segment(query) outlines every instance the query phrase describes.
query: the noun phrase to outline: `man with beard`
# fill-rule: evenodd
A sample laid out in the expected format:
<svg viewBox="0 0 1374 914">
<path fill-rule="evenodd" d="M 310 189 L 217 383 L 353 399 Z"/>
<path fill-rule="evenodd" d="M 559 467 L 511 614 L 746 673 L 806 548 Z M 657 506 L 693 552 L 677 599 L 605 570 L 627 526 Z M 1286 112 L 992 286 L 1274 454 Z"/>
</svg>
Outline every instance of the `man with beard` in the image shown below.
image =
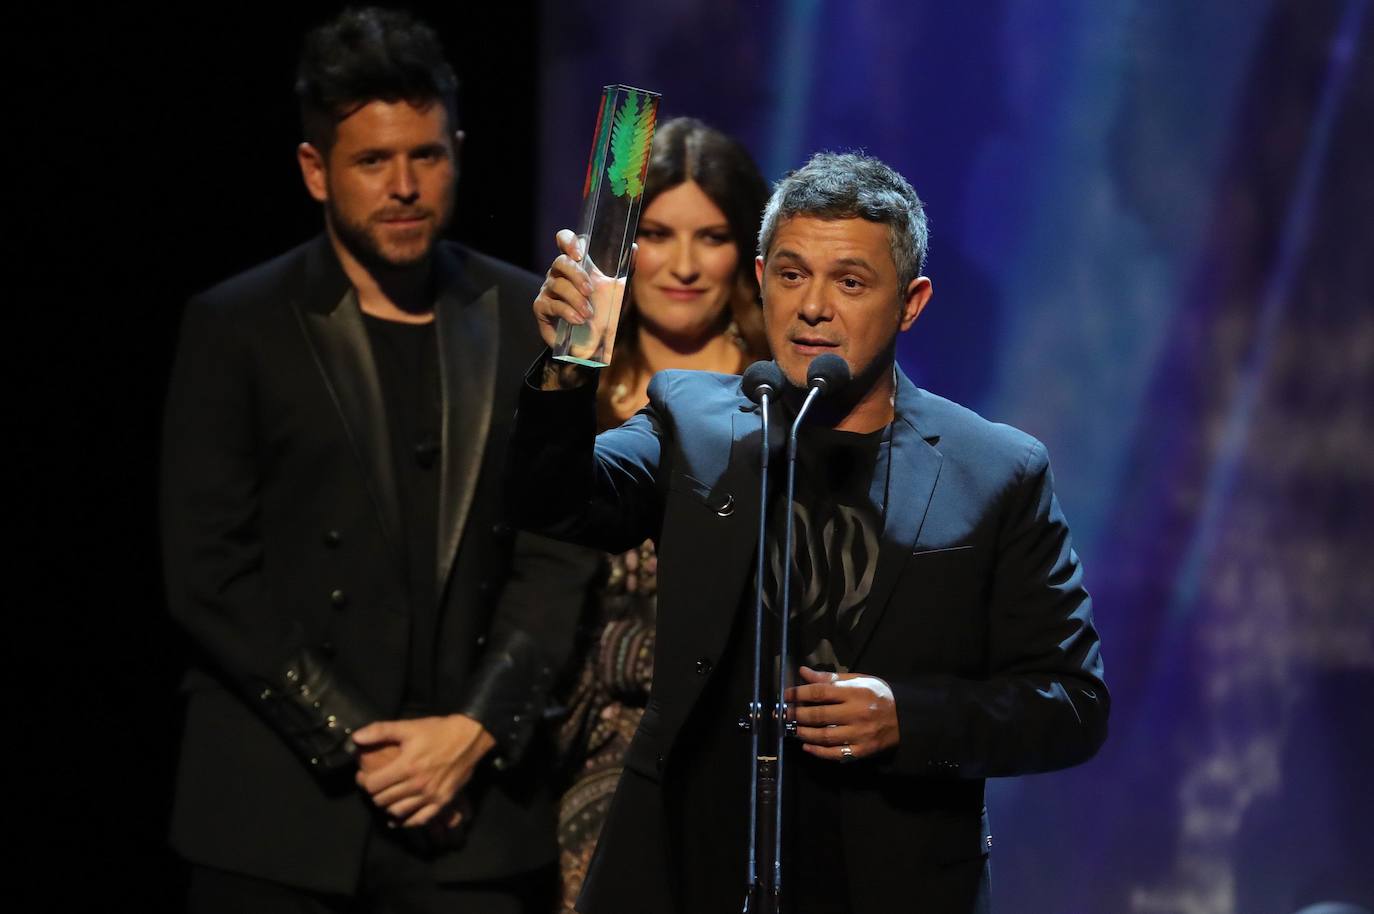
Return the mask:
<svg viewBox="0 0 1374 914">
<path fill-rule="evenodd" d="M 538 292 L 535 276 L 439 238 L 452 212 L 461 133 L 455 130 L 456 80 L 431 29 L 402 14 L 369 9 L 348 12 L 308 36 L 297 82 L 306 139 L 297 152 L 307 191 L 324 207 L 325 234 L 194 298 L 187 306 L 166 414 L 162 502 L 165 560 L 171 612 L 189 635 L 195 652 L 184 683 L 188 704 L 171 842 L 192 865 L 191 910 L 405 910 L 526 911 L 544 906 L 555 849 L 534 724 L 568 644 L 596 558 L 577 549 L 514 533 L 501 521 L 499 479 L 519 378 L 540 347 L 519 306 Z"/>
</svg>

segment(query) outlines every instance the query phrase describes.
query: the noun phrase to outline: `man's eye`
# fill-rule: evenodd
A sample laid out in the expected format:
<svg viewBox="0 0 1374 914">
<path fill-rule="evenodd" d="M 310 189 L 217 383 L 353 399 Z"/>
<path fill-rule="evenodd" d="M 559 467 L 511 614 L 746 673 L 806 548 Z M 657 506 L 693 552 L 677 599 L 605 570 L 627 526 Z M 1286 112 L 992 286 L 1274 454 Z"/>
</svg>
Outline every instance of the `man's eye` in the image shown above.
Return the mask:
<svg viewBox="0 0 1374 914">
<path fill-rule="evenodd" d="M 779 275 L 783 280 L 791 282 L 800 280 L 801 276 L 799 271 L 792 269 L 784 269 L 779 272 Z"/>
<path fill-rule="evenodd" d="M 378 165 L 382 161 L 380 156 L 371 155 L 361 157 L 357 160 L 358 164 L 364 167 L 370 167 Z"/>
<path fill-rule="evenodd" d="M 852 290 L 863 288 L 864 285 L 862 281 L 853 277 L 846 277 L 841 280 L 841 282 L 844 288 Z"/>
</svg>

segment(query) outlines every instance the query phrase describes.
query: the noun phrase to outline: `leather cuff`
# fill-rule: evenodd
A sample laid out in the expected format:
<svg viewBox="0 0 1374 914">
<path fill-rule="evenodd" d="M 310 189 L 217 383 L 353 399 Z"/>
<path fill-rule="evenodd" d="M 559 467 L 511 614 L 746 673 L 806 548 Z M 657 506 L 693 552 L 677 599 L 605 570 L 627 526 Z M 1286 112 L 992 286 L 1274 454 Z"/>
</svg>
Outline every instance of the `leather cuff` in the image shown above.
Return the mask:
<svg viewBox="0 0 1374 914">
<path fill-rule="evenodd" d="M 276 683 L 265 686 L 257 697 L 265 716 L 299 756 L 322 776 L 353 767 L 358 750 L 352 738 L 353 731 L 379 718 L 370 705 L 356 688 L 337 677 L 323 654 L 312 648 L 304 648 L 286 662 Z"/>
<path fill-rule="evenodd" d="M 473 677 L 467 700 L 459 712 L 480 722 L 498 743 L 493 763 L 499 771 L 518 764 L 532 738 L 536 722 L 542 718 L 546 701 L 554 680 L 554 671 L 535 640 L 523 631 L 514 629 L 493 638 Z"/>
<path fill-rule="evenodd" d="M 525 385 L 531 389 L 546 392 L 555 392 L 576 390 L 590 386 L 594 389 L 599 379 L 599 370 L 575 363 L 558 361 L 553 358 L 551 349 L 546 348 L 525 373 Z"/>
</svg>

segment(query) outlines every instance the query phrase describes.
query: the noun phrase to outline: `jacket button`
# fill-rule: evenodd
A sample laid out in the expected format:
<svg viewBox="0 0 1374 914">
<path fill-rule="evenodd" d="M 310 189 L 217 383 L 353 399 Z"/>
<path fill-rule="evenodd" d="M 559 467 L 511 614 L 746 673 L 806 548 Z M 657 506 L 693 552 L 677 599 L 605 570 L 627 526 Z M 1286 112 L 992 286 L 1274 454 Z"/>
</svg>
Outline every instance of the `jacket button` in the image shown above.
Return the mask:
<svg viewBox="0 0 1374 914">
<path fill-rule="evenodd" d="M 498 522 L 493 524 L 491 529 L 493 534 L 499 537 L 504 537 L 509 536 L 512 532 L 512 527 L 508 524 L 504 522 Z"/>
<path fill-rule="evenodd" d="M 330 595 L 330 602 L 337 608 L 343 608 L 347 603 L 347 595 L 342 589 L 334 589 Z"/>
<path fill-rule="evenodd" d="M 341 542 L 341 533 L 336 529 L 330 529 L 324 534 L 323 538 L 324 546 L 332 548 L 337 547 Z"/>
<path fill-rule="evenodd" d="M 708 659 L 703 658 L 696 661 L 695 668 L 698 675 L 708 675 L 712 669 L 712 665 Z"/>
<path fill-rule="evenodd" d="M 664 757 L 660 754 L 656 756 L 655 763 L 655 767 L 657 771 L 661 773 L 663 769 L 664 765 Z"/>
</svg>

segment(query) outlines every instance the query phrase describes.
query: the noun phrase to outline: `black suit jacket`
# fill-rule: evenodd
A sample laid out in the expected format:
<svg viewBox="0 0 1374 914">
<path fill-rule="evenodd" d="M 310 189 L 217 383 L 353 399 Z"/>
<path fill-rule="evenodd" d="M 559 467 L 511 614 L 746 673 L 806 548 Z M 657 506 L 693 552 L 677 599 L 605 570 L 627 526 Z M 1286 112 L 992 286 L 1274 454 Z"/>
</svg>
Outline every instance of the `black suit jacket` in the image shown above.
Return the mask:
<svg viewBox="0 0 1374 914">
<path fill-rule="evenodd" d="M 186 310 L 166 411 L 161 502 L 169 607 L 197 650 L 184 684 L 189 699 L 171 834 L 174 847 L 195 862 L 317 890 L 348 892 L 355 885 L 373 810 L 353 781 L 351 729 L 375 719 L 398 716 L 407 669 L 410 613 L 398 537 L 399 512 L 390 443 L 378 378 L 356 296 L 324 236 L 193 298 Z M 563 661 L 596 558 L 588 552 L 515 532 L 501 520 L 500 483 L 519 377 L 539 349 L 526 312 L 539 283 L 532 275 L 447 242 L 439 244 L 435 257 L 443 414 L 440 523 L 435 571 L 441 603 L 435 650 L 438 712 L 462 711 L 480 719 L 499 740 L 496 764 L 482 766 L 467 792 L 475 808 L 466 842 L 439 855 L 438 874 L 451 879 L 489 878 L 529 869 L 553 859 L 552 814 L 536 750 L 525 753 L 555 669 Z"/>
<path fill-rule="evenodd" d="M 901 742 L 892 752 L 846 766 L 841 801 L 845 855 L 854 912 L 971 912 L 987 906 L 986 861 L 992 842 L 983 805 L 984 778 L 1052 770 L 1089 759 L 1105 738 L 1108 704 L 1090 602 L 1052 485 L 1045 448 L 1032 438 L 917 388 L 899 372 L 885 529 L 853 669 L 887 680 L 895 695 Z M 658 636 L 653 689 L 580 903 L 585 912 L 671 911 L 678 883 L 713 875 L 675 871 L 666 786 L 713 772 L 675 770 L 679 735 L 693 710 L 733 716 L 743 709 L 697 709 L 752 577 L 758 524 L 759 420 L 735 376 L 667 370 L 653 378 L 647 407 L 623 426 L 595 437 L 591 386 L 573 391 L 523 391 L 513 453 L 513 480 L 558 479 L 531 498 L 527 485 L 510 488 L 515 515 L 533 529 L 617 552 L 652 535 L 658 542 Z"/>
</svg>

